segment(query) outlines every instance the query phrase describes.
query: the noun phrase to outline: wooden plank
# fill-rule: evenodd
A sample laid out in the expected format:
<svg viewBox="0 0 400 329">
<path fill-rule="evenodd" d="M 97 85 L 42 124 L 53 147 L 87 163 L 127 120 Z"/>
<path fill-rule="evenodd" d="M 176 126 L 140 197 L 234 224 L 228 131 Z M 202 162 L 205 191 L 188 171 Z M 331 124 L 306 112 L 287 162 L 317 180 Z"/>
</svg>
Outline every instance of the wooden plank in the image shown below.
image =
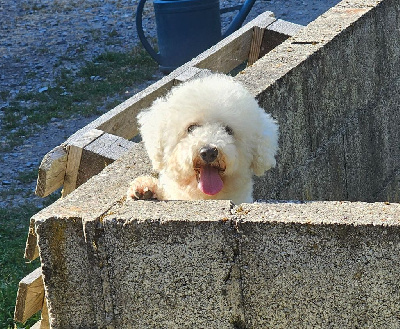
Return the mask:
<svg viewBox="0 0 400 329">
<path fill-rule="evenodd" d="M 45 197 L 59 188 L 63 185 L 66 172 L 67 162 L 67 151 L 69 145 L 77 143 L 86 134 L 92 129 L 96 129 L 128 139 L 131 139 L 138 134 L 136 119 L 137 114 L 143 109 L 149 106 L 156 98 L 166 94 L 172 87 L 174 83 L 174 78 L 168 76 L 158 81 L 101 116 L 69 137 L 66 142 L 51 151 L 45 155 L 40 166 L 36 189 L 37 196 Z"/>
<path fill-rule="evenodd" d="M 73 191 L 76 187 L 78 172 L 81 160 L 83 148 L 92 142 L 103 134 L 104 132 L 96 129 L 92 129 L 84 135 L 77 141 L 72 144 L 68 145 L 68 151 L 67 164 L 65 174 L 64 183 L 64 187 L 62 192 L 62 196 L 64 197 Z"/>
<path fill-rule="evenodd" d="M 148 88 L 144 91 L 132 97 L 112 110 L 109 114 L 102 116 L 102 122 L 97 124 L 95 128 L 111 134 L 119 136 L 129 140 L 136 136 L 139 133 L 136 118 L 138 113 L 151 105 L 153 101 L 159 97 L 166 95 L 169 90 L 173 87 L 173 79 L 172 77 L 168 79 L 163 79 L 153 85 L 153 88 Z"/>
<path fill-rule="evenodd" d="M 282 20 L 277 20 L 269 26 L 264 32 L 264 34 L 260 48 L 259 58 L 260 58 L 269 52 L 282 43 L 288 38 L 293 36 L 304 27 L 300 25 Z"/>
<path fill-rule="evenodd" d="M 67 153 L 63 146 L 61 145 L 55 148 L 51 151 L 45 155 L 39 167 L 37 183 L 35 192 L 38 196 L 43 197 L 47 196 L 62 186 L 64 179 L 67 160 Z"/>
<path fill-rule="evenodd" d="M 248 66 L 252 65 L 260 58 L 280 44 L 290 37 L 296 34 L 303 26 L 289 22 L 281 20 L 277 20 L 268 26 L 255 26 L 253 31 L 253 35 L 248 61 Z"/>
<path fill-rule="evenodd" d="M 41 314 L 40 329 L 50 329 L 49 314 L 47 305 L 47 301 L 46 298 L 44 298 L 42 310 Z"/>
<path fill-rule="evenodd" d="M 256 27 L 264 28 L 276 21 L 271 12 L 266 12 L 260 15 L 240 29 L 197 57 L 194 61 L 188 62 L 192 64 L 197 61 L 194 66 L 201 68 L 224 73 L 228 73 L 248 59 L 253 33 L 253 28 Z"/>
<path fill-rule="evenodd" d="M 41 310 L 43 305 L 44 299 L 44 287 L 41 273 L 41 268 L 38 268 L 20 281 L 18 290 L 15 310 L 14 317 L 15 321 L 23 323 L 32 316 L 36 313 Z"/>
<path fill-rule="evenodd" d="M 107 166 L 122 156 L 126 152 L 133 147 L 135 143 L 114 135 L 105 133 L 84 148 L 82 154 L 76 183 L 76 187 L 80 186 L 92 177 L 100 172 Z"/>
<path fill-rule="evenodd" d="M 252 65 L 253 63 L 259 59 L 260 49 L 264 35 L 266 29 L 276 23 L 276 19 L 272 24 L 269 20 L 265 20 L 257 23 L 253 28 L 253 34 L 249 53 L 248 58 L 248 66 Z"/>
<path fill-rule="evenodd" d="M 31 328 L 32 329 L 50 329 L 50 327 L 48 311 L 46 299 L 45 297 L 42 310 L 41 320 L 35 323 Z"/>
<path fill-rule="evenodd" d="M 104 133 L 91 143 L 84 147 L 84 152 L 90 152 L 95 153 L 101 156 L 106 159 L 111 159 L 109 160 L 115 161 L 131 148 L 132 148 L 135 143 L 127 140 L 118 136 L 113 135 Z"/>
<path fill-rule="evenodd" d="M 30 222 L 29 231 L 26 243 L 25 252 L 24 258 L 25 256 L 25 258 L 31 261 L 39 257 L 39 251 L 37 245 L 37 237 L 36 235 L 34 221 L 31 217 Z"/>
<path fill-rule="evenodd" d="M 206 69 L 223 73 L 228 73 L 246 60 L 249 53 L 252 35 L 252 30 L 249 30 L 237 36 L 224 46 L 218 45 L 211 48 L 211 50 L 216 50 L 213 53 L 206 57 L 196 65 L 196 67 Z"/>
<path fill-rule="evenodd" d="M 261 45 L 265 30 L 265 28 L 255 27 L 254 27 L 253 31 L 253 35 L 252 39 L 249 53 L 247 66 L 253 65 L 255 61 L 257 61 L 259 57 Z"/>
<path fill-rule="evenodd" d="M 212 73 L 210 70 L 197 68 L 198 67 L 188 67 L 188 69 L 183 72 L 174 79 L 174 85 L 178 85 L 181 83 L 197 78 L 203 77 L 211 74 Z"/>
<path fill-rule="evenodd" d="M 82 148 L 72 144 L 68 146 L 68 160 L 66 169 L 66 173 L 64 181 L 64 184 L 62 192 L 62 197 L 64 197 L 73 191 L 76 187 L 76 183 L 77 179 L 78 171 L 80 164 L 82 152 Z"/>
</svg>

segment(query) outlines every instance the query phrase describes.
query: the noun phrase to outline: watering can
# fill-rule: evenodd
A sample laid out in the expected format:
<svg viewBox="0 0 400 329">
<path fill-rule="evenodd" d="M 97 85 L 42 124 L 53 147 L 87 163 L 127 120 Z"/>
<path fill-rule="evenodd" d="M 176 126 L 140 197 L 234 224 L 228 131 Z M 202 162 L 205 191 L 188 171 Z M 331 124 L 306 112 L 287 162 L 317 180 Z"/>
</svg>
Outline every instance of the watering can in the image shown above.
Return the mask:
<svg viewBox="0 0 400 329">
<path fill-rule="evenodd" d="M 219 0 L 153 0 L 157 30 L 158 44 L 158 54 L 145 37 L 142 24 L 142 17 L 144 5 L 147 0 L 139 0 L 136 15 L 136 25 L 139 38 L 147 51 L 159 64 L 161 72 L 169 73 L 180 66 L 240 28 L 251 9 L 254 4 L 255 0 L 247 0 L 241 5 L 227 8 L 219 9 Z M 235 10 L 240 10 L 223 34 L 221 32 L 221 23 L 220 14 Z"/>
</svg>

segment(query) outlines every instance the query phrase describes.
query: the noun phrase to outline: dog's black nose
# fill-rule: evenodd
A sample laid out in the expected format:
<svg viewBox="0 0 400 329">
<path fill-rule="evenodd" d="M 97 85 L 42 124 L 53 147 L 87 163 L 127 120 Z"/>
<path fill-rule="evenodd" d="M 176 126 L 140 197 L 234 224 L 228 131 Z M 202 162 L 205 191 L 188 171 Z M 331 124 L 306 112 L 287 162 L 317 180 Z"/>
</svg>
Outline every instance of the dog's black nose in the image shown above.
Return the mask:
<svg viewBox="0 0 400 329">
<path fill-rule="evenodd" d="M 211 163 L 216 160 L 216 159 L 218 155 L 218 151 L 216 147 L 208 146 L 204 146 L 206 147 L 201 148 L 199 153 L 200 153 L 201 158 L 207 163 Z"/>
</svg>

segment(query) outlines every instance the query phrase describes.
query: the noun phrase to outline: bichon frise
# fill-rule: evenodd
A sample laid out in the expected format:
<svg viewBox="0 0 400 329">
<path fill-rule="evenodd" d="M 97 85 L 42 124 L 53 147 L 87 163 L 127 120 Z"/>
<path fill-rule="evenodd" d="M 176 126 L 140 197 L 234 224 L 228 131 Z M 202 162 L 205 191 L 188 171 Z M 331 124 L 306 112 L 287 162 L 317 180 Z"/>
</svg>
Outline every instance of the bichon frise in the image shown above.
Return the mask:
<svg viewBox="0 0 400 329">
<path fill-rule="evenodd" d="M 143 199 L 154 198 L 162 200 L 228 199 L 235 203 L 252 202 L 253 174 L 260 176 L 267 170 L 275 165 L 275 157 L 278 147 L 278 127 L 275 121 L 260 107 L 252 95 L 239 83 L 232 78 L 224 75 L 214 74 L 201 79 L 193 80 L 176 87 L 164 98 L 157 99 L 150 108 L 138 115 L 141 135 L 155 171 L 159 173 L 159 178 L 143 176 L 137 178 L 132 182 L 127 194 L 128 198 Z"/>
</svg>

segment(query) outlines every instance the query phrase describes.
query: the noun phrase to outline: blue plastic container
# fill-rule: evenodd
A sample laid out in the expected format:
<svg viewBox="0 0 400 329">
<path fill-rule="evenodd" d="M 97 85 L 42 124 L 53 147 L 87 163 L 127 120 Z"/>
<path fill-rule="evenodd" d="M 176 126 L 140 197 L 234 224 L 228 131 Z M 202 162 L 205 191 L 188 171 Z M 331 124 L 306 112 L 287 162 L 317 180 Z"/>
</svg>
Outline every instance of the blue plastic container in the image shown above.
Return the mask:
<svg viewBox="0 0 400 329">
<path fill-rule="evenodd" d="M 190 60 L 198 54 L 202 52 L 218 42 L 221 38 L 221 27 L 219 7 L 219 0 L 177 0 L 173 1 L 157 0 L 153 2 L 156 20 L 158 41 L 158 45 L 160 57 L 159 61 L 161 70 L 166 71 L 171 71 L 182 64 Z"/>
<path fill-rule="evenodd" d="M 167 74 L 212 46 L 221 40 L 221 38 L 233 32 L 240 27 L 255 1 L 256 0 L 247 0 L 243 5 L 225 9 L 224 12 L 241 9 L 222 37 L 221 32 L 221 22 L 220 15 L 219 0 L 153 0 L 156 21 L 159 52 L 157 54 L 145 37 L 142 25 L 142 16 L 145 0 L 140 0 L 137 8 L 136 23 L 138 35 L 143 45 L 148 52 L 159 63 L 161 71 Z"/>
</svg>

